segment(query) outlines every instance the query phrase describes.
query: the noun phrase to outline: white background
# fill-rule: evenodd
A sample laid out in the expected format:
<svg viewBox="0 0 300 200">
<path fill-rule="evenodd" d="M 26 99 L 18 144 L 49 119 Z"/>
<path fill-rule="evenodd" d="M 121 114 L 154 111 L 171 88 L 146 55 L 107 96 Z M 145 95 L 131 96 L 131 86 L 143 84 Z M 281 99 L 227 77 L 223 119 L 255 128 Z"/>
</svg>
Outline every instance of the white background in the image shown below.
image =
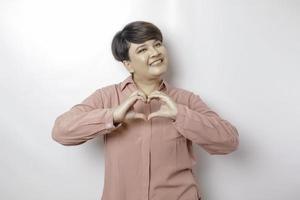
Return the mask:
<svg viewBox="0 0 300 200">
<path fill-rule="evenodd" d="M 163 33 L 170 59 L 168 80 L 171 84 L 198 93 L 206 103 L 222 117 L 236 126 L 240 135 L 240 146 L 236 152 L 224 156 L 210 155 L 198 146 L 193 146 L 199 161 L 195 170 L 201 184 L 205 200 L 295 200 L 300 198 L 300 155 L 300 133 L 299 129 L 300 115 L 300 68 L 300 1 L 242 0 L 197 0 L 192 1 L 168 0 L 161 1 L 121 0 L 100 1 L 92 0 L 78 1 L 72 0 L 0 0 L 0 7 L 0 132 L 0 200 L 92 200 L 99 199 L 102 193 L 104 169 L 103 142 L 101 136 L 78 146 L 67 147 L 59 144 L 52 140 L 51 131 L 56 117 L 81 101 L 95 90 L 104 86 L 122 81 L 128 74 L 122 64 L 114 60 L 110 48 L 111 41 L 114 34 L 129 22 L 137 20 L 149 21 L 157 25 Z"/>
</svg>

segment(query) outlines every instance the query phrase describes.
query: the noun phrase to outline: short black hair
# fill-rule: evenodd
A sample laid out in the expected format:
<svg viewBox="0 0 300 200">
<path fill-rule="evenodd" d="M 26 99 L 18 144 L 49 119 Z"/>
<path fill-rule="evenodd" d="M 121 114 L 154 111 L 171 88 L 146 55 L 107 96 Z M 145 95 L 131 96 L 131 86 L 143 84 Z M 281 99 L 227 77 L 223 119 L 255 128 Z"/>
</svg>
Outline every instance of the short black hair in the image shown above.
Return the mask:
<svg viewBox="0 0 300 200">
<path fill-rule="evenodd" d="M 129 57 L 128 51 L 130 46 L 130 42 L 139 44 L 142 43 L 147 42 L 145 41 L 155 39 L 161 41 L 163 41 L 163 37 L 161 32 L 159 28 L 153 24 L 149 22 L 141 21 L 135 21 L 126 25 L 122 30 L 117 32 L 113 38 L 111 45 L 112 55 L 113 53 L 114 58 L 118 61 L 130 60 Z"/>
</svg>

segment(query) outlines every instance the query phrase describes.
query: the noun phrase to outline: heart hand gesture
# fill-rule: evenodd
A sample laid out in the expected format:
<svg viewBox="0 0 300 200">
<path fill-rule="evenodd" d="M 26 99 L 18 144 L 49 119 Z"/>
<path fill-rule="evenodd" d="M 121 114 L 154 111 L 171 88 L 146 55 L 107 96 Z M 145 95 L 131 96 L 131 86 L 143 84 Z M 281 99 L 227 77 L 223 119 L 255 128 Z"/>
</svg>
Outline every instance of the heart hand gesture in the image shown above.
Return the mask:
<svg viewBox="0 0 300 200">
<path fill-rule="evenodd" d="M 164 93 L 157 90 L 155 91 L 154 91 L 148 96 L 147 101 L 148 103 L 151 99 L 156 98 L 160 99 L 166 104 L 162 104 L 159 110 L 148 115 L 147 119 L 149 120 L 154 117 L 165 117 L 170 118 L 174 120 L 176 119 L 177 112 L 177 108 L 176 104 L 169 96 Z"/>
<path fill-rule="evenodd" d="M 138 90 L 137 90 L 131 94 L 123 103 L 118 106 L 114 108 L 113 115 L 113 120 L 115 124 L 127 121 L 127 120 L 136 119 L 141 119 L 146 120 L 146 116 L 142 113 L 138 113 L 133 110 L 133 106 L 135 102 L 139 99 L 145 102 L 146 102 L 146 97 L 144 93 Z"/>
</svg>

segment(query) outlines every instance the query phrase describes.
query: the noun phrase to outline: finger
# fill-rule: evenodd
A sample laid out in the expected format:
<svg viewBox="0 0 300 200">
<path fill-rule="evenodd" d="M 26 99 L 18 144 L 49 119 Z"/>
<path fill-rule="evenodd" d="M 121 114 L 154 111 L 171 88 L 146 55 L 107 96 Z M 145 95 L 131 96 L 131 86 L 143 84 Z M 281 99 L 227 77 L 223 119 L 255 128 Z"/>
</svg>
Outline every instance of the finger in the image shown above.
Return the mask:
<svg viewBox="0 0 300 200">
<path fill-rule="evenodd" d="M 145 119 L 147 119 L 145 115 L 142 113 L 135 112 L 132 110 L 130 110 L 125 117 L 126 120 L 139 119 L 147 120 Z"/>
<path fill-rule="evenodd" d="M 128 108 L 131 108 L 138 99 L 144 100 L 141 98 L 143 97 L 137 96 L 133 96 L 131 97 L 125 101 L 123 105 L 122 106 L 122 110 L 126 112 L 130 109 Z"/>
<path fill-rule="evenodd" d="M 167 102 L 169 99 L 169 97 L 165 95 L 163 95 L 159 93 L 153 93 L 155 94 L 150 94 L 148 97 L 149 101 L 151 99 L 157 98 L 163 100 L 165 102 Z"/>
<path fill-rule="evenodd" d="M 146 99 L 142 96 L 138 95 L 134 95 L 136 96 L 133 96 L 128 99 L 128 103 L 131 105 L 132 105 L 137 101 L 135 100 L 139 100 L 146 101 Z"/>
<path fill-rule="evenodd" d="M 147 119 L 146 115 L 142 113 L 135 113 L 134 116 L 135 119 L 142 119 L 146 121 Z"/>
<path fill-rule="evenodd" d="M 157 98 L 160 100 L 161 100 L 166 103 L 166 104 L 170 109 L 175 110 L 176 110 L 176 104 L 172 99 L 172 98 L 167 95 L 163 93 L 164 94 L 152 94 L 150 97 L 150 99 Z"/>
<path fill-rule="evenodd" d="M 137 96 L 138 95 L 143 97 L 146 102 L 147 98 L 146 94 L 142 91 L 138 90 Z"/>
<path fill-rule="evenodd" d="M 163 92 L 158 90 L 154 90 L 154 91 L 150 93 L 150 95 L 152 94 L 156 94 L 167 95 Z"/>
<path fill-rule="evenodd" d="M 132 105 L 133 107 L 133 105 L 138 99 L 138 97 L 132 97 L 128 99 L 124 104 L 124 109 L 128 110 Z"/>
<path fill-rule="evenodd" d="M 148 101 L 147 100 L 147 97 L 144 95 L 140 95 L 138 96 L 142 98 L 139 98 L 144 102 Z"/>
<path fill-rule="evenodd" d="M 155 117 L 163 117 L 162 113 L 158 111 L 156 112 L 154 112 L 148 115 L 147 119 L 149 120 Z"/>
<path fill-rule="evenodd" d="M 143 94 L 145 93 L 140 90 L 137 90 L 135 91 L 128 97 L 131 98 L 138 96 L 140 96 L 144 99 L 142 99 L 145 103 L 147 99 L 147 98 L 145 94 Z"/>
<path fill-rule="evenodd" d="M 154 95 L 159 95 L 168 96 L 168 95 L 161 91 L 156 90 L 152 92 L 149 94 L 149 96 Z"/>
<path fill-rule="evenodd" d="M 132 96 L 138 95 L 145 96 L 145 94 L 142 90 L 138 89 L 131 93 Z"/>
<path fill-rule="evenodd" d="M 140 90 L 136 90 L 129 95 L 129 98 L 135 96 L 136 96 L 139 91 Z"/>
</svg>

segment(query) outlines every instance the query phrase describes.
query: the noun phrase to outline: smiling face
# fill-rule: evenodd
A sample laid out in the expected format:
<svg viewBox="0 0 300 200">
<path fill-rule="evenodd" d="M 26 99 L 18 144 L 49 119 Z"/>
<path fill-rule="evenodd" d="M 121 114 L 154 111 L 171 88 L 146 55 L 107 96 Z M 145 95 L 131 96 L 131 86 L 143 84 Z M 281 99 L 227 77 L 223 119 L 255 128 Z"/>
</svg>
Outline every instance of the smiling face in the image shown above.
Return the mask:
<svg viewBox="0 0 300 200">
<path fill-rule="evenodd" d="M 130 43 L 130 47 L 128 52 L 130 60 L 128 61 L 123 61 L 124 66 L 126 67 L 129 72 L 134 74 L 134 76 L 140 79 L 147 80 L 155 78 L 158 78 L 167 71 L 168 64 L 168 60 L 167 51 L 165 47 L 161 41 L 152 39 L 140 44 Z"/>
</svg>

